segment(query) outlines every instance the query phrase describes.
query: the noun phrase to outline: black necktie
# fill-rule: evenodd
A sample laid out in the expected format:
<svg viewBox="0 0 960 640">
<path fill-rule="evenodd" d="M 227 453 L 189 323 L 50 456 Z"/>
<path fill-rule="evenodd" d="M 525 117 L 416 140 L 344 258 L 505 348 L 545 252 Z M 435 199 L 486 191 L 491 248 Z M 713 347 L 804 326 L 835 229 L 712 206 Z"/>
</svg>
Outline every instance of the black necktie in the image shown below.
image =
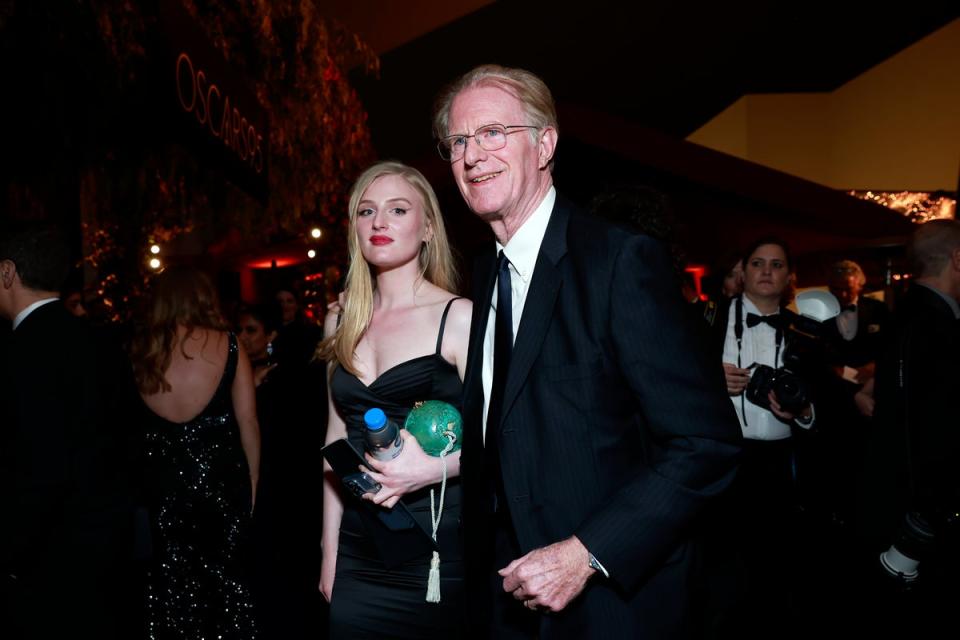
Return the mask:
<svg viewBox="0 0 960 640">
<path fill-rule="evenodd" d="M 752 313 L 747 314 L 746 324 L 749 329 L 761 323 L 765 323 L 775 329 L 781 328 L 783 323 L 782 317 L 778 314 L 763 316 Z"/>
<path fill-rule="evenodd" d="M 494 511 L 503 495 L 502 479 L 500 472 L 498 441 L 504 390 L 512 354 L 513 342 L 512 299 L 510 263 L 501 250 L 498 256 L 498 295 L 495 322 L 493 373 L 486 425 L 485 448 L 486 473 L 494 500 Z"/>
</svg>

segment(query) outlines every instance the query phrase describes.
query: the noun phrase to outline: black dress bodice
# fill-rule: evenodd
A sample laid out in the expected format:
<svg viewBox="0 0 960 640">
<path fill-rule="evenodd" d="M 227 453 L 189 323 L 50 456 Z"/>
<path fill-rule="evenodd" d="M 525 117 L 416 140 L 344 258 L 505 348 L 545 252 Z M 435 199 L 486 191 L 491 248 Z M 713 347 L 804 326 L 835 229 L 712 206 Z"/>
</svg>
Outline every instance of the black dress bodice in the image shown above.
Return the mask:
<svg viewBox="0 0 960 640">
<path fill-rule="evenodd" d="M 380 407 L 390 419 L 402 426 L 409 412 L 416 402 L 430 400 L 442 400 L 460 409 L 462 386 L 456 367 L 447 361 L 437 352 L 412 359 L 399 364 L 384 372 L 368 386 L 339 366 L 332 372 L 331 387 L 334 401 L 346 423 L 348 439 L 358 451 L 364 451 L 363 414 L 372 407 Z"/>
</svg>

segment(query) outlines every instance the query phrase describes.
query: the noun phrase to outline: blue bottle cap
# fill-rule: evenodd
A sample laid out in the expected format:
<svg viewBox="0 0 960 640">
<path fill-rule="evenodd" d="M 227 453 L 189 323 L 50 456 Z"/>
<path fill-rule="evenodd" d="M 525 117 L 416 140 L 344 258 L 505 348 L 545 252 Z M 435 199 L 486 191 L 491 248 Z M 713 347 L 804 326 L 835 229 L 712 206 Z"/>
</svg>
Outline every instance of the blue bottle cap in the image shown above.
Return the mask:
<svg viewBox="0 0 960 640">
<path fill-rule="evenodd" d="M 387 419 L 384 412 L 379 408 L 371 408 L 364 415 L 364 420 L 368 429 L 374 431 L 379 431 L 386 425 Z"/>
</svg>

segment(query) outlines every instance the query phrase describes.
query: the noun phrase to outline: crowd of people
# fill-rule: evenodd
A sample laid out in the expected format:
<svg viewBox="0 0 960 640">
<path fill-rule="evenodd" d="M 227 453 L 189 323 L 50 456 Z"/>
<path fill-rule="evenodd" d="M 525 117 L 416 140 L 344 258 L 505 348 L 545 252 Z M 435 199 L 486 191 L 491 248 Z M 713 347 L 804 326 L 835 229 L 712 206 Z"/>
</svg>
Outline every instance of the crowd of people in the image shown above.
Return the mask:
<svg viewBox="0 0 960 640">
<path fill-rule="evenodd" d="M 855 588 L 883 602 L 886 614 L 912 630 L 944 620 L 959 589 L 960 440 L 949 404 L 960 347 L 960 222 L 943 220 L 922 225 L 911 240 L 912 286 L 895 311 L 865 295 L 866 274 L 851 260 L 831 265 L 828 295 L 794 301 L 796 261 L 785 240 L 763 236 L 716 267 L 716 294 L 707 304 L 682 293 L 682 252 L 672 243 L 664 199 L 643 189 L 597 199 L 590 216 L 556 190 L 551 173 L 560 130 L 551 93 L 541 79 L 525 70 L 483 65 L 457 79 L 437 97 L 433 126 L 439 149 L 468 208 L 491 228 L 495 239 L 475 261 L 471 301 L 458 294 L 460 282 L 434 189 L 418 170 L 398 162 L 378 162 L 358 176 L 347 203 L 349 263 L 342 296 L 330 305 L 323 329 L 302 321 L 294 291 L 282 290 L 269 302 L 244 306 L 227 322 L 210 279 L 192 267 L 169 267 L 155 278 L 126 351 L 60 302 L 69 255 L 57 231 L 34 225 L 0 231 L 0 313 L 14 329 L 3 336 L 1 487 L 10 518 L 0 532 L 4 637 L 195 638 L 663 638 L 792 637 L 837 613 L 862 626 L 867 613 L 832 600 Z M 430 399 L 454 405 L 463 416 L 462 441 L 450 455 L 432 456 L 410 432 L 401 430 L 402 450 L 390 461 L 365 454 L 365 413 L 375 407 L 401 426 L 413 408 Z M 321 450 L 345 439 L 361 456 L 357 469 L 373 487 L 357 496 L 322 458 Z M 811 300 L 831 312 L 820 318 L 803 308 Z"/>
</svg>

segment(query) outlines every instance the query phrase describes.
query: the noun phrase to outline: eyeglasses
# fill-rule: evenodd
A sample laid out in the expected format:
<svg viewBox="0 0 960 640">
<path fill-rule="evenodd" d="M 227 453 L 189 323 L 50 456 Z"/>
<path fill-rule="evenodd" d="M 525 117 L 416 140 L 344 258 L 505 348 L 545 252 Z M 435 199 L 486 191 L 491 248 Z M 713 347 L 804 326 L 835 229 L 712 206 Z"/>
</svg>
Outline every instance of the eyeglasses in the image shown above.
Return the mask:
<svg viewBox="0 0 960 640">
<path fill-rule="evenodd" d="M 463 157 L 467 146 L 467 140 L 472 137 L 480 147 L 487 151 L 495 151 L 503 148 L 506 144 L 508 134 L 513 133 L 512 129 L 539 129 L 540 127 L 529 125 L 512 125 L 490 124 L 478 128 L 472 136 L 463 134 L 448 136 L 439 140 L 437 146 L 439 154 L 444 160 L 452 162 L 457 161 Z"/>
</svg>

